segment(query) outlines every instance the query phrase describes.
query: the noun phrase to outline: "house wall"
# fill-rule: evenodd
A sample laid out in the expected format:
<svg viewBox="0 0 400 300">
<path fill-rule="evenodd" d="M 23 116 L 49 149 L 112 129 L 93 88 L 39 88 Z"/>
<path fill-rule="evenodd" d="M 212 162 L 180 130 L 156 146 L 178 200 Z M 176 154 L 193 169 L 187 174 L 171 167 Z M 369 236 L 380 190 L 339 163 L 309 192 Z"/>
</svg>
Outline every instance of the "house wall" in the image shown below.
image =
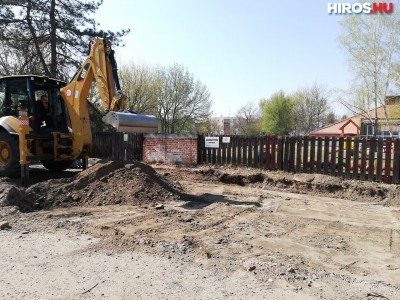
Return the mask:
<svg viewBox="0 0 400 300">
<path fill-rule="evenodd" d="M 188 135 L 166 134 L 145 134 L 143 142 L 143 161 L 147 163 L 159 162 L 168 163 L 192 165 L 197 164 L 198 139 L 197 135 Z"/>
</svg>

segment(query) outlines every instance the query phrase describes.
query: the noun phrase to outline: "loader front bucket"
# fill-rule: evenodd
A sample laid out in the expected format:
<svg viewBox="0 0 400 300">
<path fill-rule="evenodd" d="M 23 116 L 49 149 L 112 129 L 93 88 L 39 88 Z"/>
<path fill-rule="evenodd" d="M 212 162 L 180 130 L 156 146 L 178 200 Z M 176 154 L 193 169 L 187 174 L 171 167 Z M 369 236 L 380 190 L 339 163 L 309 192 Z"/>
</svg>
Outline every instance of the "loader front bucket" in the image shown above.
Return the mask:
<svg viewBox="0 0 400 300">
<path fill-rule="evenodd" d="M 158 129 L 157 118 L 151 115 L 143 115 L 126 112 L 120 112 L 110 111 L 102 118 L 103 122 L 112 125 L 119 132 L 147 133 L 156 133 Z"/>
</svg>

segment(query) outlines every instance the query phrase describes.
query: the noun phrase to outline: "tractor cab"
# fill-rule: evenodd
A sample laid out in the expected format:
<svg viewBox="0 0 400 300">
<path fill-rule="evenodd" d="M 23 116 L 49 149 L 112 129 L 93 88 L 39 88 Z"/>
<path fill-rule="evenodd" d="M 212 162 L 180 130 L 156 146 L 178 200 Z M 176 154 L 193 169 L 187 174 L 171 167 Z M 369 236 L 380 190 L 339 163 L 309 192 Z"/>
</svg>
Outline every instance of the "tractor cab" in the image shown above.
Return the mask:
<svg viewBox="0 0 400 300">
<path fill-rule="evenodd" d="M 19 76 L 0 77 L 0 176 L 8 176 L 16 174 L 21 169 L 28 174 L 28 162 L 40 162 L 48 169 L 54 171 L 61 171 L 66 169 L 75 157 L 71 157 L 72 150 L 72 140 L 68 124 L 70 123 L 65 103 L 60 95 L 60 89 L 66 84 L 61 81 L 40 76 L 26 75 Z M 20 163 L 26 168 L 20 168 Z M 28 176 L 22 174 L 23 178 Z"/>
<path fill-rule="evenodd" d="M 29 118 L 29 124 L 34 132 L 49 132 L 53 131 L 60 132 L 68 132 L 67 111 L 65 105 L 60 96 L 60 88 L 65 86 L 65 82 L 40 76 L 26 75 L 20 76 L 9 76 L 0 78 L 0 118 L 10 116 L 18 117 L 18 112 L 19 108 L 23 107 L 27 110 Z M 11 133 L 18 133 L 17 122 L 13 122 L 15 125 L 7 130 Z"/>
</svg>

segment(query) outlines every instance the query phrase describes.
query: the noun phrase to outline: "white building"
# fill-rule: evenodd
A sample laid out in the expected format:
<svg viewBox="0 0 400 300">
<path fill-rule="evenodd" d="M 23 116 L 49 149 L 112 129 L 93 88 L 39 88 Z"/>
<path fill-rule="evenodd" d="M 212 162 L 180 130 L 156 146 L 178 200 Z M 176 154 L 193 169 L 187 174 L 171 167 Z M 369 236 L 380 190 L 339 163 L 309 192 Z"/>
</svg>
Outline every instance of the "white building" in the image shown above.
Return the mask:
<svg viewBox="0 0 400 300">
<path fill-rule="evenodd" d="M 223 135 L 238 135 L 243 134 L 243 131 L 240 125 L 240 119 L 236 117 L 210 117 L 210 126 L 209 131 L 210 134 Z"/>
</svg>

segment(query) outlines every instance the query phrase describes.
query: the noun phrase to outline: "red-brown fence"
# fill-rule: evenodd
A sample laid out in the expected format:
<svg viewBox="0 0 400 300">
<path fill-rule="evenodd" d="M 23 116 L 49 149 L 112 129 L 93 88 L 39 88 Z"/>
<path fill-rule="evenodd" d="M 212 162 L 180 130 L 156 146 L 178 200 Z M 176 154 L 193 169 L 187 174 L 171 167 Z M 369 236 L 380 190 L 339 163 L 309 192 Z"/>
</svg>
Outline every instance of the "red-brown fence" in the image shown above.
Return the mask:
<svg viewBox="0 0 400 300">
<path fill-rule="evenodd" d="M 286 137 L 264 136 L 235 136 L 225 137 L 225 144 L 222 140 L 223 136 L 219 136 L 219 148 L 206 148 L 204 136 L 199 136 L 198 163 L 227 164 L 271 170 L 280 170 L 298 173 L 317 173 L 346 178 L 398 184 L 400 180 L 400 139 L 386 138 L 322 137 Z"/>
</svg>

